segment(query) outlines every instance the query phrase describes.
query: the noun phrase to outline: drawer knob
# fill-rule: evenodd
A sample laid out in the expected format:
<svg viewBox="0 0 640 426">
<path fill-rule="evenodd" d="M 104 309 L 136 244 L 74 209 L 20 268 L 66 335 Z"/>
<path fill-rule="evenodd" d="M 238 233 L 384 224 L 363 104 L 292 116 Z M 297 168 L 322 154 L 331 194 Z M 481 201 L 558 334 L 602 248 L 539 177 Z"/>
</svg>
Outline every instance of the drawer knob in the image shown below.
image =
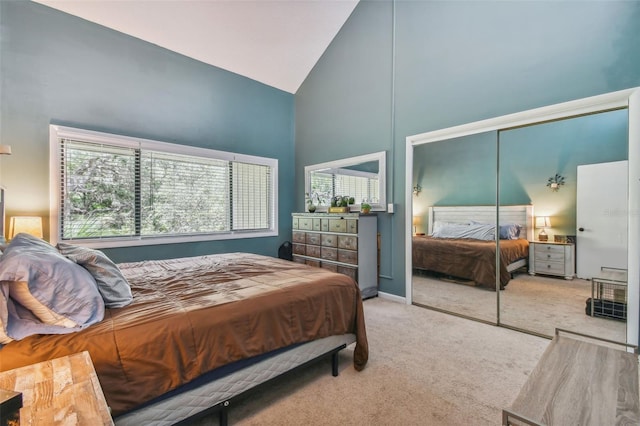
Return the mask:
<svg viewBox="0 0 640 426">
<path fill-rule="evenodd" d="M 549 253 L 547 256 L 549 259 L 551 257 Z"/>
</svg>

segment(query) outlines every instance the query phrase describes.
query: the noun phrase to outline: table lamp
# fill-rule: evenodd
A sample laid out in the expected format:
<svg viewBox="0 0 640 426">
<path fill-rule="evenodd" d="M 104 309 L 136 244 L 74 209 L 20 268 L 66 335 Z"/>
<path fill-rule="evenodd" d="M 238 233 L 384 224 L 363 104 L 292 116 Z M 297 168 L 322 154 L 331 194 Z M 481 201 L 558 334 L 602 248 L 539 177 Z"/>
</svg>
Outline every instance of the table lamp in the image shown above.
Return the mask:
<svg viewBox="0 0 640 426">
<path fill-rule="evenodd" d="M 15 216 L 11 218 L 9 230 L 9 239 L 13 239 L 16 234 L 23 233 L 27 233 L 34 236 L 38 238 L 43 238 L 42 218 L 37 216 Z"/>
<path fill-rule="evenodd" d="M 541 241 L 546 241 L 548 240 L 548 236 L 545 231 L 545 228 L 550 227 L 550 218 L 547 216 L 537 216 L 535 219 L 535 228 L 541 228 L 541 230 L 538 236 L 538 240 Z"/>
</svg>

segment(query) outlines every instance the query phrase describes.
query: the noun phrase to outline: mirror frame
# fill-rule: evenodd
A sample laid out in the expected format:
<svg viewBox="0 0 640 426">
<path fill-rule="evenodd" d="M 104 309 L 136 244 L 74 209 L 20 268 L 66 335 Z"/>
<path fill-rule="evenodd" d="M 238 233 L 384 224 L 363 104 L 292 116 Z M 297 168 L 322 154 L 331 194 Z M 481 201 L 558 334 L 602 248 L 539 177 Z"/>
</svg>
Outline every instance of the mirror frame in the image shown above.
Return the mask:
<svg viewBox="0 0 640 426">
<path fill-rule="evenodd" d="M 640 323 L 640 269 L 637 262 L 640 257 L 640 223 L 637 212 L 640 212 L 640 87 L 623 90 L 510 114 L 410 136 L 406 137 L 405 192 L 405 235 L 412 235 L 412 212 L 413 152 L 415 146 L 427 143 L 441 141 L 484 132 L 505 130 L 510 128 L 618 109 L 627 108 L 629 116 L 628 125 L 628 157 L 629 161 L 628 180 L 628 211 L 628 282 L 637 284 L 628 287 L 627 336 L 627 343 L 638 346 Z M 412 267 L 411 238 L 405 238 L 405 302 L 412 305 Z"/>
<path fill-rule="evenodd" d="M 311 187 L 310 176 L 312 171 L 330 168 L 340 168 L 373 161 L 378 161 L 379 200 L 379 203 L 371 204 L 372 211 L 386 211 L 386 151 L 382 151 L 333 161 L 310 165 L 304 167 L 305 179 L 305 194 L 310 192 Z M 360 204 L 355 204 L 350 207 L 350 211 L 360 211 Z M 326 207 L 320 207 L 317 211 L 327 211 Z"/>
</svg>

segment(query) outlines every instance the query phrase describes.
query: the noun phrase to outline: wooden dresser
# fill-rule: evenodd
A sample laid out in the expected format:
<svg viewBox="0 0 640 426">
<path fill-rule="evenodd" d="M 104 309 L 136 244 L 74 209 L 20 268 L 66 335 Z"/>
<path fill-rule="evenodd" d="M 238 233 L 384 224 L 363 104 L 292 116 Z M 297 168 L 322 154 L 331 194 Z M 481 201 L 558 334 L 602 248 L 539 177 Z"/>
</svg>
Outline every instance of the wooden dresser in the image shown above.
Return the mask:
<svg viewBox="0 0 640 426">
<path fill-rule="evenodd" d="M 363 298 L 378 296 L 377 233 L 377 216 L 372 214 L 364 215 L 357 213 L 336 214 L 332 213 L 292 213 L 292 229 L 293 257 L 294 261 L 328 269 L 335 272 L 342 273 L 351 277 L 358 282 Z"/>
</svg>

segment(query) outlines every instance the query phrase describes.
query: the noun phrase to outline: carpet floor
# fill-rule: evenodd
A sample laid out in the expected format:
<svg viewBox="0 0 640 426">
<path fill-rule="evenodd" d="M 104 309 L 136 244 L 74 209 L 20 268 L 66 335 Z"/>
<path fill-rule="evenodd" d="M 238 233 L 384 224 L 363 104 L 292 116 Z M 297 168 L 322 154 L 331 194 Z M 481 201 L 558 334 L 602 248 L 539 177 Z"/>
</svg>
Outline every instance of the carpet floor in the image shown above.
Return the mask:
<svg viewBox="0 0 640 426">
<path fill-rule="evenodd" d="M 353 347 L 348 347 L 340 353 L 340 375 L 332 378 L 329 360 L 322 360 L 297 373 L 280 378 L 258 391 L 237 401 L 229 410 L 229 424 L 235 425 L 438 425 L 499 425 L 501 420 L 501 409 L 510 405 L 549 343 L 547 339 L 473 321 L 414 306 L 374 298 L 364 301 L 364 307 L 370 351 L 369 361 L 364 371 L 356 372 L 352 367 Z M 212 415 L 192 423 L 201 426 L 218 424 L 217 415 Z"/>
<path fill-rule="evenodd" d="M 585 315 L 586 299 L 591 297 L 591 281 L 579 279 L 569 280 L 524 274 L 517 274 L 500 293 L 500 323 L 552 337 L 556 327 L 622 342 L 626 342 L 626 323 L 619 320 Z M 487 289 L 435 278 L 425 274 L 413 274 L 413 302 L 496 323 L 496 292 Z"/>
</svg>

